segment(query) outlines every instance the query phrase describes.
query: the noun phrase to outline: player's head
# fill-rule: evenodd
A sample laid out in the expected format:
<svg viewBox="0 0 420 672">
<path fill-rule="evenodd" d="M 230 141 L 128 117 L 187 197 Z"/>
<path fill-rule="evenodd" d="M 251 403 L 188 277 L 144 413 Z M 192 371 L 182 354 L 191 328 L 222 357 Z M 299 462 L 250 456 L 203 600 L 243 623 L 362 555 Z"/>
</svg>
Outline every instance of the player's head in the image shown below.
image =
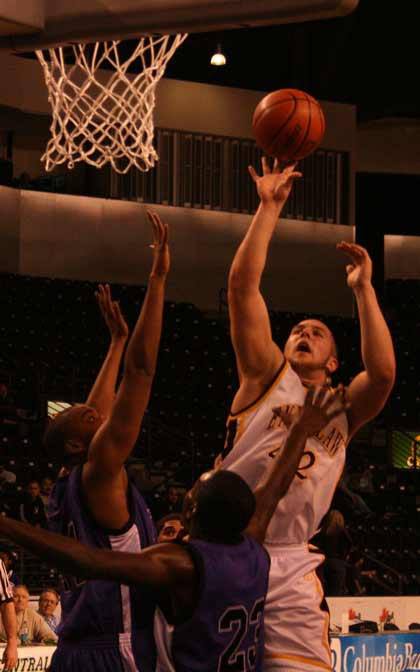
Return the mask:
<svg viewBox="0 0 420 672">
<path fill-rule="evenodd" d="M 326 379 L 337 369 L 339 364 L 337 348 L 333 334 L 327 326 L 322 321 L 314 319 L 306 319 L 294 326 L 289 336 L 284 349 L 284 353 L 286 358 L 298 374 L 304 376 L 311 373 L 317 372 Z"/>
<path fill-rule="evenodd" d="M 89 446 L 94 436 L 104 421 L 104 417 L 99 414 L 94 408 L 83 404 L 78 404 L 57 414 L 50 422 L 45 432 L 43 440 L 45 446 L 48 452 L 51 457 L 65 466 L 71 467 L 82 462 L 86 459 Z"/>
<path fill-rule="evenodd" d="M 240 540 L 242 532 L 246 529 L 255 510 L 255 496 L 247 484 L 239 475 L 227 470 L 214 470 L 204 474 L 198 479 L 193 487 L 185 496 L 183 513 L 185 526 L 191 537 L 198 537 L 210 541 L 229 544 L 236 543 Z"/>
<path fill-rule="evenodd" d="M 170 513 L 159 520 L 156 525 L 158 534 L 158 543 L 175 541 L 183 538 L 185 532 L 182 515 L 178 513 Z"/>
</svg>

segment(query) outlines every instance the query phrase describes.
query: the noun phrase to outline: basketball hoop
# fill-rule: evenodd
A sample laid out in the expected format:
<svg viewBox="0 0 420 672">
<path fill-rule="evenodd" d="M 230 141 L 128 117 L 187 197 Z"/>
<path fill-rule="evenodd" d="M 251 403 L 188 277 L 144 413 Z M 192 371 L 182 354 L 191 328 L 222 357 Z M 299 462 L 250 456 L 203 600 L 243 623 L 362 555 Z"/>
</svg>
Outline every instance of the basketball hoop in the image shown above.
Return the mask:
<svg viewBox="0 0 420 672">
<path fill-rule="evenodd" d="M 100 169 L 109 162 L 117 173 L 125 174 L 133 165 L 141 171 L 147 171 L 154 166 L 158 156 L 153 146 L 154 128 L 153 117 L 156 87 L 164 73 L 168 62 L 182 42 L 186 39 L 187 34 L 158 36 L 143 36 L 127 57 L 119 47 L 121 41 L 98 42 L 94 44 L 76 44 L 35 51 L 42 66 L 52 111 L 51 137 L 42 159 L 48 172 L 58 165 L 64 163 L 71 169 L 81 160 Z M 136 64 L 141 67 L 141 72 L 129 76 L 128 69 Z M 71 66 L 66 65 L 65 59 L 71 56 Z"/>
</svg>

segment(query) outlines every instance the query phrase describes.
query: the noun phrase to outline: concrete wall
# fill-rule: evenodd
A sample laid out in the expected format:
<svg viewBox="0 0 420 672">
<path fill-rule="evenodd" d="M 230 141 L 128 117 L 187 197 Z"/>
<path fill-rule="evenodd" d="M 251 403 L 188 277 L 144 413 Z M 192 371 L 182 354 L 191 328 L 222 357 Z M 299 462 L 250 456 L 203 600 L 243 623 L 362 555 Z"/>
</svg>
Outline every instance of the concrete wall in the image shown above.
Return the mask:
<svg viewBox="0 0 420 672">
<path fill-rule="evenodd" d="M 384 253 L 385 251 L 385 271 L 386 277 L 396 279 L 400 278 L 413 279 L 420 279 L 420 237 L 412 236 L 386 235 L 385 238 Z"/>
<path fill-rule="evenodd" d="M 149 246 L 151 234 L 144 206 L 137 203 L 16 190 L 0 186 L 0 203 L 3 210 L 7 209 L 8 217 L 0 219 L 0 239 L 7 237 L 16 245 L 18 239 L 18 254 L 13 255 L 14 267 L 10 265 L 10 256 L 2 251 L 0 255 L 0 270 L 30 275 L 141 284 L 147 281 L 151 258 Z M 334 248 L 339 240 L 353 240 L 353 227 L 288 220 L 282 220 L 274 236 L 263 284 L 263 291 L 271 307 L 283 310 L 352 315 L 352 298 L 345 282 L 345 260 Z M 168 299 L 191 302 L 206 310 L 217 309 L 220 288 L 226 287 L 228 270 L 234 254 L 251 220 L 250 216 L 160 206 L 155 209 L 169 222 L 171 235 L 172 267 L 168 285 Z"/>
<path fill-rule="evenodd" d="M 356 170 L 362 172 L 409 174 L 420 174 L 420 120 L 412 119 L 402 119 L 390 118 L 362 124 L 358 127 L 357 134 Z"/>
</svg>

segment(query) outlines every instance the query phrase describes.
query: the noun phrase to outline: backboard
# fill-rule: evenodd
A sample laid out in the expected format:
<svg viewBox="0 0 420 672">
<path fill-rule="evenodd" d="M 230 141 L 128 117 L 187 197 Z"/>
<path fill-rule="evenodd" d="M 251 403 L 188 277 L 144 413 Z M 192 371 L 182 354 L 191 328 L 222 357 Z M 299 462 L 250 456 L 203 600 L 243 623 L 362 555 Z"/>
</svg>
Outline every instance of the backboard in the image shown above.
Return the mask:
<svg viewBox="0 0 420 672">
<path fill-rule="evenodd" d="M 133 38 L 147 34 L 168 34 L 209 31 L 326 19 L 350 13 L 357 7 L 359 0 L 25 0 L 21 3 L 10 0 L 0 0 L 0 48 L 20 51 L 78 42 L 92 42 L 113 39 Z"/>
</svg>

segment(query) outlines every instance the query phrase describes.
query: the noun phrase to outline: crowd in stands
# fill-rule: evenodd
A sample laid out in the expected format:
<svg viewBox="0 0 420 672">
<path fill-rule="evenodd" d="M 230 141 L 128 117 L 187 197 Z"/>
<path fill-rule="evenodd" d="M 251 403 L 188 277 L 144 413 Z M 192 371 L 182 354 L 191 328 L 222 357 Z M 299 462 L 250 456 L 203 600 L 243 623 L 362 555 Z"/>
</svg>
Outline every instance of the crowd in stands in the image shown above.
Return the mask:
<svg viewBox="0 0 420 672">
<path fill-rule="evenodd" d="M 95 305 L 93 283 L 2 275 L 0 296 L 2 314 L 7 316 L 0 328 L 0 513 L 43 527 L 47 524 L 45 508 L 59 468 L 43 451 L 41 438 L 46 419 L 48 401 L 76 402 L 85 400 L 107 346 L 107 334 Z M 420 415 L 420 386 L 417 374 L 420 350 L 414 337 L 420 306 L 419 283 L 403 286 L 397 280 L 388 286 L 388 315 L 395 341 L 398 364 L 398 380 L 389 404 L 374 425 L 368 426 L 350 445 L 346 470 L 341 480 L 332 507 L 319 536 L 313 540 L 328 556 L 323 570 L 327 594 L 420 594 L 418 501 L 418 469 L 396 469 L 390 462 L 389 440 L 391 425 L 415 431 Z M 181 515 L 183 495 L 197 476 L 212 465 L 222 446 L 228 408 L 237 384 L 234 359 L 226 316 L 207 316 L 191 304 L 166 303 L 163 336 L 152 397 L 134 454 L 128 465 L 129 476 L 144 496 L 158 525 L 159 541 L 181 539 L 183 532 Z M 43 591 L 39 611 L 54 632 L 56 625 L 51 617 L 58 602 L 59 574 L 19 549 L 6 545 L 1 552 L 14 585 L 22 592 L 21 605 L 25 605 L 25 594 Z M 336 316 L 325 319 L 337 337 L 341 366 L 336 382 L 349 383 L 351 374 L 360 369 L 358 324 L 356 320 Z M 144 296 L 144 287 L 116 286 L 114 292 L 131 326 Z M 290 313 L 272 313 L 273 335 L 280 344 L 301 316 Z M 31 616 L 26 625 L 38 621 Z"/>
</svg>

